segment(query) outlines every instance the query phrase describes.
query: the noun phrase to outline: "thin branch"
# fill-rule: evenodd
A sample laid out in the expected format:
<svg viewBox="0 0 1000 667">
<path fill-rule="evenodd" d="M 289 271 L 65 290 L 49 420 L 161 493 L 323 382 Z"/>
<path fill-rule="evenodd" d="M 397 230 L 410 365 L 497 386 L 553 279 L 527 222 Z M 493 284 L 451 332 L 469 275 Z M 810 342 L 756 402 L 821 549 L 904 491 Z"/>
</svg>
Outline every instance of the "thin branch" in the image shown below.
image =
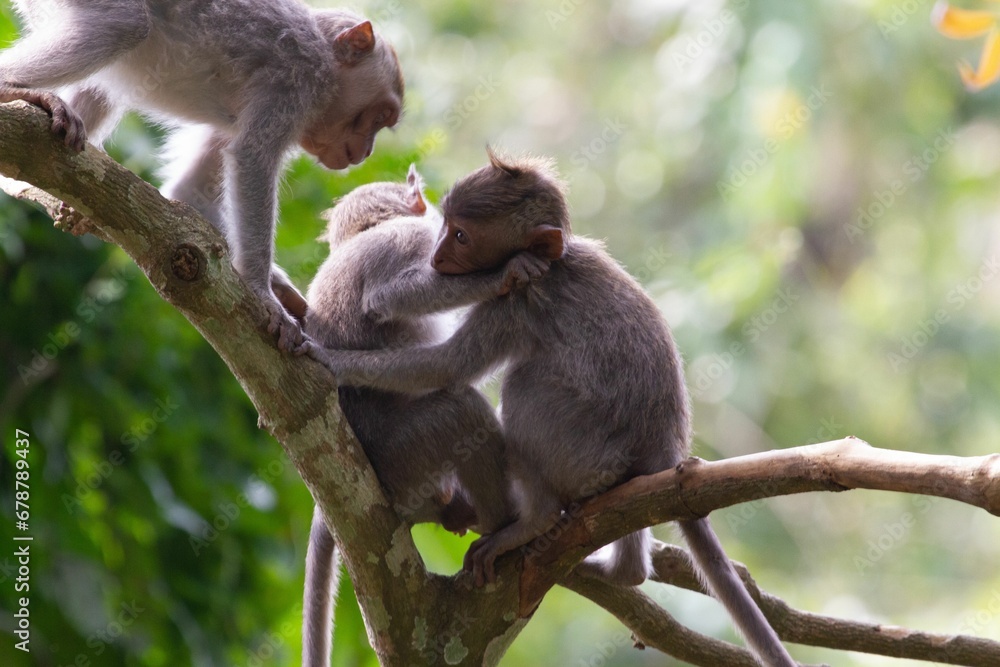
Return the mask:
<svg viewBox="0 0 1000 667">
<path fill-rule="evenodd" d="M 754 598 L 782 640 L 795 643 L 917 660 L 974 667 L 994 667 L 1000 663 L 1000 642 L 961 635 L 945 635 L 921 632 L 900 627 L 847 620 L 796 610 L 779 598 L 761 590 L 743 564 L 736 563 L 737 570 Z M 686 551 L 673 545 L 656 542 L 653 560 L 656 580 L 709 595 L 699 582 Z"/>
<path fill-rule="evenodd" d="M 750 652 L 728 643 L 693 631 L 681 624 L 664 609 L 637 587 L 616 586 L 571 572 L 560 584 L 591 600 L 619 619 L 632 633 L 636 648 L 653 647 L 668 655 L 700 667 L 717 667 L 722 664 L 731 667 L 760 667 Z M 617 641 L 611 646 L 624 645 L 624 641 Z M 595 646 L 595 651 L 602 650 Z"/>
</svg>

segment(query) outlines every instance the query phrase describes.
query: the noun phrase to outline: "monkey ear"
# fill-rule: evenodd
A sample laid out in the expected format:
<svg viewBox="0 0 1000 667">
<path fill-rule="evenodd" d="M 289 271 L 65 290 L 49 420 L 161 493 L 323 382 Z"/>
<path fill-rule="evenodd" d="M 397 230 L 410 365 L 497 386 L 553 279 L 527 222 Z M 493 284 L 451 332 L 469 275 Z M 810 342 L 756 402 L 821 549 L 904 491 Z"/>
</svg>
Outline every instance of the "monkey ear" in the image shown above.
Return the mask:
<svg viewBox="0 0 1000 667">
<path fill-rule="evenodd" d="M 422 215 L 426 212 L 427 206 L 423 194 L 423 181 L 414 164 L 410 164 L 407 179 L 408 188 L 406 194 L 406 204 L 415 215 Z"/>
<path fill-rule="evenodd" d="M 560 259 L 564 253 L 564 242 L 562 229 L 551 225 L 539 225 L 530 231 L 528 235 L 528 250 L 542 258 L 552 261 Z"/>
<path fill-rule="evenodd" d="M 336 36 L 334 40 L 334 49 L 338 60 L 345 64 L 350 65 L 356 64 L 363 57 L 373 50 L 375 45 L 375 37 L 371 21 L 365 21 L 345 30 Z"/>
</svg>

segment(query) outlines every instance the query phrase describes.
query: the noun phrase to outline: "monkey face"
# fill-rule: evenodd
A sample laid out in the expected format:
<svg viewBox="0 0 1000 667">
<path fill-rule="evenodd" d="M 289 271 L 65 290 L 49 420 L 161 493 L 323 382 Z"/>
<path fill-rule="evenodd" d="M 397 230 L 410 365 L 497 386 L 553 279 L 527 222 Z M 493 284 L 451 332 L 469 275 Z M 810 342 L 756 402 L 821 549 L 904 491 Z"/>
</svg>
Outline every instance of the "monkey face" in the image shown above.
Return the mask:
<svg viewBox="0 0 1000 667">
<path fill-rule="evenodd" d="M 369 105 L 354 113 L 345 113 L 338 107 L 307 127 L 300 140 L 301 147 L 315 157 L 328 169 L 342 169 L 362 163 L 373 151 L 376 135 L 381 129 L 393 127 L 398 121 L 400 110 L 399 102 L 391 96 Z"/>
<path fill-rule="evenodd" d="M 511 245 L 510 240 L 497 233 L 493 226 L 479 223 L 473 223 L 457 217 L 445 218 L 435 252 L 432 259 L 432 267 L 441 274 L 458 275 L 493 269 L 500 266 L 519 249 Z"/>
</svg>

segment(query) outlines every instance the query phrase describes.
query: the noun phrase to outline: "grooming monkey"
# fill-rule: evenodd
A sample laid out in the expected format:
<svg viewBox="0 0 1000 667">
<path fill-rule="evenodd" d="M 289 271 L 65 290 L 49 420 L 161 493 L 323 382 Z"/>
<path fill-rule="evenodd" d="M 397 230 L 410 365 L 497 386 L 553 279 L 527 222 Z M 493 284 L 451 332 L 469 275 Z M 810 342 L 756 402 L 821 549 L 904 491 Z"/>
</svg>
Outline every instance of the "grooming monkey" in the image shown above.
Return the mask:
<svg viewBox="0 0 1000 667">
<path fill-rule="evenodd" d="M 52 129 L 72 148 L 82 151 L 88 133 L 98 144 L 110 132 L 124 110 L 134 108 L 161 122 L 189 124 L 173 143 L 184 156 L 173 164 L 163 194 L 192 204 L 221 230 L 230 244 L 235 268 L 267 305 L 270 332 L 277 332 L 281 349 L 301 351 L 303 341 L 300 327 L 276 298 L 276 294 L 300 317 L 306 303 L 281 270 L 272 271 L 278 178 L 285 153 L 298 144 L 330 170 L 361 163 L 371 153 L 377 131 L 397 124 L 403 98 L 403 81 L 394 50 L 373 32 L 371 23 L 345 10 L 312 10 L 297 0 L 12 0 L 27 27 L 25 36 L 0 55 L 0 103 L 21 99 L 41 107 L 52 115 Z M 63 88 L 67 102 L 50 91 Z"/>
<path fill-rule="evenodd" d="M 691 436 L 689 406 L 681 362 L 670 332 L 656 306 L 635 281 L 594 241 L 572 236 L 561 183 L 550 163 L 532 158 L 506 159 L 490 153 L 490 164 L 458 181 L 443 201 L 444 224 L 431 263 L 438 272 L 460 279 L 500 265 L 512 254 L 527 251 L 553 262 L 548 272 L 524 289 L 477 304 L 454 336 L 440 345 L 382 351 L 330 351 L 327 362 L 341 384 L 410 392 L 468 384 L 505 361 L 508 365 L 501 389 L 501 413 L 512 493 L 518 517 L 515 522 L 474 542 L 466 557 L 466 564 L 480 584 L 493 579 L 495 557 L 524 545 L 556 523 L 562 510 L 607 487 L 607 473 L 614 474 L 613 484 L 672 468 L 688 456 Z M 733 569 L 707 519 L 679 522 L 697 565 L 713 593 L 724 605 L 760 661 L 770 667 L 791 667 L 795 664 Z M 615 541 L 610 559 L 589 558 L 579 565 L 583 573 L 625 585 L 639 585 L 651 572 L 651 530 L 645 529 Z"/>
<path fill-rule="evenodd" d="M 361 186 L 344 197 L 328 214 L 330 253 L 309 288 L 305 330 L 317 344 L 336 348 L 365 349 L 400 348 L 433 342 L 437 333 L 433 313 L 481 301 L 524 285 L 547 269 L 547 264 L 530 255 L 517 256 L 499 270 L 452 278 L 434 272 L 429 261 L 440 225 L 440 215 L 426 206 L 418 173 L 411 166 L 406 184 L 378 183 Z M 340 405 L 397 512 L 408 523 L 435 522 L 460 534 L 471 528 L 482 534 L 497 530 L 514 519 L 505 473 L 504 442 L 495 414 L 486 399 L 470 385 L 457 385 L 436 391 L 407 394 L 376 389 L 343 387 L 339 390 Z M 304 607 L 303 664 L 310 667 L 329 664 L 332 600 L 336 584 L 335 544 L 318 509 L 314 514 L 307 557 Z"/>
</svg>

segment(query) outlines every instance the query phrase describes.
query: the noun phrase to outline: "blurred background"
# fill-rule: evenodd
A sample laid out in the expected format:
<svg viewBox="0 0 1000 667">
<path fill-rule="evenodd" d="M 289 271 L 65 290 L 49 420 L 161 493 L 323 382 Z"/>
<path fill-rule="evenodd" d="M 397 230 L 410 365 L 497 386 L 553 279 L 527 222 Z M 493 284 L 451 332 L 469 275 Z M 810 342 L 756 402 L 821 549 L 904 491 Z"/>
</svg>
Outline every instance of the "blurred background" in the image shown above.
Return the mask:
<svg viewBox="0 0 1000 667">
<path fill-rule="evenodd" d="M 389 0 L 357 4 L 396 45 L 407 79 L 406 113 L 396 132 L 380 134 L 373 157 L 346 173 L 329 173 L 302 156 L 291 161 L 282 190 L 278 259 L 303 290 L 325 256 L 319 214 L 334 198 L 365 182 L 401 179 L 416 161 L 436 202 L 456 178 L 485 163 L 485 143 L 553 156 L 569 184 L 575 232 L 606 240 L 609 251 L 643 282 L 676 332 L 696 409 L 696 454 L 715 459 L 857 435 L 880 447 L 971 457 L 995 452 L 1000 441 L 1000 197 L 1000 87 L 973 95 L 962 89 L 955 62 L 977 59 L 981 41 L 947 41 L 929 25 L 930 1 L 822 0 L 806 3 L 736 0 L 515 1 Z M 32 662 L 3 639 L 0 663 L 10 665 L 297 665 L 304 555 L 311 509 L 310 496 L 275 440 L 256 428 L 256 412 L 222 362 L 182 316 L 164 303 L 122 251 L 93 239 L 58 233 L 44 215 L 8 199 L 0 199 L 0 344 L 2 350 L 0 536 L 12 532 L 14 431 L 31 433 Z M 731 556 L 747 564 L 761 586 L 801 609 L 868 621 L 1000 639 L 1000 519 L 951 501 L 857 491 L 770 499 L 717 511 L 711 518 Z M 511 648 L 502 665 L 673 665 L 656 651 L 635 651 L 623 626 L 589 602 L 555 589 Z M 117 160 L 154 183 L 162 131 L 130 115 L 106 147 Z M 730 640 L 737 640 L 722 609 L 706 598 L 647 583 L 648 592 L 689 627 Z M 376 665 L 346 579 L 338 602 L 334 665 Z M 429 527 L 415 531 L 422 551 L 434 570 L 455 572 L 467 543 Z M 918 663 L 792 646 L 797 659 L 846 666 L 910 665 Z M 11 555 L 0 556 L 0 608 L 14 608 Z M 8 0 L 0 0 L 0 42 L 12 42 L 18 31 Z M 10 614 L 0 617 L 0 632 L 12 632 Z"/>
</svg>

